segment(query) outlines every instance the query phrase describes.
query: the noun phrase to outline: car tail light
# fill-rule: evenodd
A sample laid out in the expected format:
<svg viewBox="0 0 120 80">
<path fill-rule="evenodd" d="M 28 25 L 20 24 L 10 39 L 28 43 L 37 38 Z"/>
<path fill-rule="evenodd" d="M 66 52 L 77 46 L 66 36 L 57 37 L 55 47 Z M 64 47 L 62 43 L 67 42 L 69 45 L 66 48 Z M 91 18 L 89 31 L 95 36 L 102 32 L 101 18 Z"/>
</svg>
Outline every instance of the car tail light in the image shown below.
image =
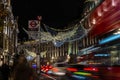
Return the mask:
<svg viewBox="0 0 120 80">
<path fill-rule="evenodd" d="M 54 68 L 51 66 L 49 66 L 49 69 Z"/>
<path fill-rule="evenodd" d="M 68 71 L 76 72 L 79 71 L 75 68 L 67 68 Z"/>
<path fill-rule="evenodd" d="M 98 72 L 99 71 L 98 68 L 94 67 L 88 67 L 83 69 L 86 71 L 93 71 Z"/>
</svg>

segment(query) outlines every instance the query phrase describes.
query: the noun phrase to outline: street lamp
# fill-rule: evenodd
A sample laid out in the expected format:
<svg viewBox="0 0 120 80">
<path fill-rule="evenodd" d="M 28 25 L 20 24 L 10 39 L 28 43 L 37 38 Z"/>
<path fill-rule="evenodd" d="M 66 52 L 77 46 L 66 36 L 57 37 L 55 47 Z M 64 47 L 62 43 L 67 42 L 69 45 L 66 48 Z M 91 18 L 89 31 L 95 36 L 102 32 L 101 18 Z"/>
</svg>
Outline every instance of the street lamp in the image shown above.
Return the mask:
<svg viewBox="0 0 120 80">
<path fill-rule="evenodd" d="M 38 20 L 39 28 L 38 27 L 38 32 L 39 44 L 37 57 L 37 72 L 40 76 L 40 66 L 41 68 L 40 64 L 42 63 L 40 63 L 41 59 L 40 61 L 41 53 L 40 55 L 41 50 L 40 52 L 41 46 L 41 34 L 40 29 L 41 25 L 40 27 L 42 16 L 37 16 Z"/>
</svg>

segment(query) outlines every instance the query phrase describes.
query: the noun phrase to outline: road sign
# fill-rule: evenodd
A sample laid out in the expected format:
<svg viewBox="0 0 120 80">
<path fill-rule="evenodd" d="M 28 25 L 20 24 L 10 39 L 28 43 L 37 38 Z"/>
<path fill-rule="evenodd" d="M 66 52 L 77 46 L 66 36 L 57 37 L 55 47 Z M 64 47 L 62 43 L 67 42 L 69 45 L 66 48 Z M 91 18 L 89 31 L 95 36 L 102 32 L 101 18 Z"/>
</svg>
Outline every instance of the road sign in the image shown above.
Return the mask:
<svg viewBox="0 0 120 80">
<path fill-rule="evenodd" d="M 34 30 L 39 28 L 39 21 L 37 20 L 29 20 L 28 24 L 28 28 L 32 30 L 33 29 Z"/>
</svg>

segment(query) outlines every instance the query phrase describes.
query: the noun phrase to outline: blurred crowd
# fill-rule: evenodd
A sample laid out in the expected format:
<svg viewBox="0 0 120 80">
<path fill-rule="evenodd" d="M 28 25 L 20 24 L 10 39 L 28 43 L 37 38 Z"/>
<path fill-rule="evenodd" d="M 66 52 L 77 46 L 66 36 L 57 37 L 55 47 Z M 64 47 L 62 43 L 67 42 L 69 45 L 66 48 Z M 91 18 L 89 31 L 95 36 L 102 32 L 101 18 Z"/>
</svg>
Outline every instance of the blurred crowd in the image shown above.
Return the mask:
<svg viewBox="0 0 120 80">
<path fill-rule="evenodd" d="M 18 59 L 14 59 L 14 64 L 12 66 L 8 64 L 7 60 L 5 63 L 2 59 L 0 59 L 1 61 L 0 62 L 2 62 L 0 68 L 0 80 L 39 80 L 39 77 L 35 71 L 32 67 L 30 62 L 28 62 L 24 54 L 20 55 L 16 57 Z"/>
</svg>

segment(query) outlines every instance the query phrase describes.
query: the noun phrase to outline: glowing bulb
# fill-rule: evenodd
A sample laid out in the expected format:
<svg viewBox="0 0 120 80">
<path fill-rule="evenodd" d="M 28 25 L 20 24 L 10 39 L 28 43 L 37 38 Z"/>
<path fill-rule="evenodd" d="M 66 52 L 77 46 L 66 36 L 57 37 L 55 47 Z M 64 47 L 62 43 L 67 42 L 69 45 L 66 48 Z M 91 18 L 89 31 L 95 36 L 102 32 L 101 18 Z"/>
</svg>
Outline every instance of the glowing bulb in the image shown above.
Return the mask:
<svg viewBox="0 0 120 80">
<path fill-rule="evenodd" d="M 107 11 L 109 10 L 105 7 L 104 6 L 103 11 Z"/>
<path fill-rule="evenodd" d="M 93 24 L 97 24 L 96 23 L 95 17 L 92 22 Z"/>
<path fill-rule="evenodd" d="M 103 11 L 108 11 L 107 6 L 106 8 L 107 3 L 105 1 L 103 4 Z"/>
<path fill-rule="evenodd" d="M 116 4 L 114 0 L 112 0 L 112 6 L 116 6 Z"/>
<path fill-rule="evenodd" d="M 98 11 L 98 16 L 102 16 L 102 13 L 100 9 Z"/>
</svg>

